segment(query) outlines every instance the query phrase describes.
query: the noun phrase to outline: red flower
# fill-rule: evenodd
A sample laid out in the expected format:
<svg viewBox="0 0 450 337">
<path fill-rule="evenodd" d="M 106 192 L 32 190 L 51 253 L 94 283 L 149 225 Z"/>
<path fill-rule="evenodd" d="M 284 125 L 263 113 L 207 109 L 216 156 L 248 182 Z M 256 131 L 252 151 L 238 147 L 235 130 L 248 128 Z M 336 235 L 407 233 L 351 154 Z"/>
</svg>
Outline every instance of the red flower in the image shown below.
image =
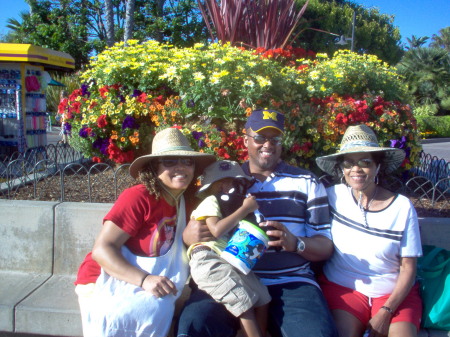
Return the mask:
<svg viewBox="0 0 450 337">
<path fill-rule="evenodd" d="M 102 115 L 97 118 L 97 124 L 99 128 L 103 128 L 108 124 L 106 120 L 106 115 Z"/>
<path fill-rule="evenodd" d="M 303 72 L 308 71 L 306 70 L 310 67 L 307 65 L 299 65 L 301 66 L 297 67 L 297 70 L 301 72 Z"/>
<path fill-rule="evenodd" d="M 299 144 L 297 143 L 296 143 L 292 145 L 290 149 L 290 152 L 294 153 L 299 151 L 301 148 Z"/>
<path fill-rule="evenodd" d="M 384 111 L 384 109 L 382 105 L 378 105 L 373 108 L 375 109 L 373 109 L 376 115 L 379 116 L 383 115 Z"/>
<path fill-rule="evenodd" d="M 123 151 L 114 144 L 112 140 L 110 140 L 110 145 L 109 143 L 108 149 L 109 159 L 113 160 L 114 162 L 122 164 L 125 163 L 129 163 L 133 161 L 134 159 L 134 153 L 132 150 L 128 151 Z"/>
<path fill-rule="evenodd" d="M 70 106 L 69 108 L 69 112 L 74 112 L 79 114 L 80 112 L 81 103 L 79 102 L 73 102 Z"/>
<path fill-rule="evenodd" d="M 336 116 L 335 121 L 338 125 L 347 125 L 348 121 L 348 117 L 346 116 L 342 113 L 338 113 Z"/>
<path fill-rule="evenodd" d="M 73 91 L 69 96 L 69 101 L 73 102 L 74 101 L 80 96 L 82 96 L 82 91 L 81 89 L 77 89 Z"/>
<path fill-rule="evenodd" d="M 230 157 L 230 156 L 224 148 L 219 148 L 218 152 L 218 156 L 225 159 L 229 159 Z"/>
<path fill-rule="evenodd" d="M 103 98 L 106 98 L 106 93 L 110 92 L 109 91 L 109 87 L 107 86 L 105 86 L 99 89 L 100 96 Z"/>
<path fill-rule="evenodd" d="M 164 105 L 166 100 L 167 99 L 163 96 L 161 95 L 157 97 L 156 96 L 155 101 L 161 104 L 162 105 Z"/>
<path fill-rule="evenodd" d="M 148 95 L 147 97 L 147 94 L 144 92 L 142 93 L 138 96 L 136 100 L 141 103 L 146 103 Z"/>
<path fill-rule="evenodd" d="M 102 159 L 96 156 L 94 156 L 93 158 L 92 156 L 92 161 L 96 163 L 101 163 L 102 161 Z"/>
<path fill-rule="evenodd" d="M 69 99 L 65 98 L 61 100 L 58 106 L 58 112 L 59 114 L 63 114 L 66 110 L 68 104 L 68 100 Z"/>
</svg>

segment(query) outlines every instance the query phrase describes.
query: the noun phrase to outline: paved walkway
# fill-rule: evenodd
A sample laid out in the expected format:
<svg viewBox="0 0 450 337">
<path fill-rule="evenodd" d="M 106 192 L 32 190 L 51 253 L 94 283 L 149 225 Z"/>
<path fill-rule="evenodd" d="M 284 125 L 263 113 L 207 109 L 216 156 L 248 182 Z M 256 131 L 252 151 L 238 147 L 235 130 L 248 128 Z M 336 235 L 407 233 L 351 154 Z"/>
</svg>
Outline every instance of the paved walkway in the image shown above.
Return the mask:
<svg viewBox="0 0 450 337">
<path fill-rule="evenodd" d="M 59 134 L 61 129 L 59 126 L 55 127 L 56 126 L 52 126 L 52 131 L 47 131 L 47 144 L 52 144 L 56 145 L 57 142 L 61 140 L 62 140 L 62 136 Z"/>
<path fill-rule="evenodd" d="M 439 159 L 443 159 L 448 162 L 450 162 L 450 138 L 438 138 L 434 139 L 430 139 L 422 140 L 422 144 L 423 150 L 426 154 L 431 154 L 429 155 L 435 156 Z"/>
</svg>

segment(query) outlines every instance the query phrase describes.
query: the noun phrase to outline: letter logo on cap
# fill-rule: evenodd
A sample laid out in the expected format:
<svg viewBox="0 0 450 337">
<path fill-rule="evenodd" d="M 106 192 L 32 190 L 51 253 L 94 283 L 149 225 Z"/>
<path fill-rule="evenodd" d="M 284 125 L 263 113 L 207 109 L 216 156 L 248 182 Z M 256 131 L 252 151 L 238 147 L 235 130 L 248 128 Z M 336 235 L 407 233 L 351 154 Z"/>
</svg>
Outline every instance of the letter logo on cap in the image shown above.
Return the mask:
<svg viewBox="0 0 450 337">
<path fill-rule="evenodd" d="M 277 112 L 271 112 L 264 110 L 263 113 L 263 119 L 271 119 L 275 121 L 277 121 Z"/>
</svg>

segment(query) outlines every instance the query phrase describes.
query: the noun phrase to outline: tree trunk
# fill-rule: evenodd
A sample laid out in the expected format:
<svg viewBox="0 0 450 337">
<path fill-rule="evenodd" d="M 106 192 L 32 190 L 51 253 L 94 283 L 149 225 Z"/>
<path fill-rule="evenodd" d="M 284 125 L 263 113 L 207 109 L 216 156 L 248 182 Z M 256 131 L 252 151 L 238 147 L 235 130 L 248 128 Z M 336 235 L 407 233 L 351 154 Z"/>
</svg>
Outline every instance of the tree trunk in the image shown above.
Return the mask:
<svg viewBox="0 0 450 337">
<path fill-rule="evenodd" d="M 125 25 L 124 34 L 124 40 L 125 44 L 128 40 L 132 38 L 132 36 L 134 25 L 134 16 L 135 4 L 135 0 L 127 0 L 126 3 Z"/>
<path fill-rule="evenodd" d="M 115 41 L 114 26 L 114 19 L 113 14 L 114 16 L 113 9 L 112 0 L 105 0 L 105 6 L 106 26 L 106 36 L 107 44 L 110 48 L 114 43 Z"/>
</svg>

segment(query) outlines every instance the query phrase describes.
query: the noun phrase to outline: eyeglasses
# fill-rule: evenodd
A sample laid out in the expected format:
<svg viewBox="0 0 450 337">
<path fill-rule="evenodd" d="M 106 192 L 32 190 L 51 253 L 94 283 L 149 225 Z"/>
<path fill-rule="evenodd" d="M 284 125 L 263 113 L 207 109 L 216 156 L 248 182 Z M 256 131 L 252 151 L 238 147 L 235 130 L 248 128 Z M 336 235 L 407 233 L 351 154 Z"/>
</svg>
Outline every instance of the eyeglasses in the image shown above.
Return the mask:
<svg viewBox="0 0 450 337">
<path fill-rule="evenodd" d="M 249 137 L 253 138 L 255 143 L 261 145 L 266 144 L 264 143 L 269 142 L 273 145 L 281 145 L 283 140 L 281 136 L 271 137 L 272 138 L 265 137 L 261 135 L 254 135 L 256 136 L 246 135 Z"/>
<path fill-rule="evenodd" d="M 173 167 L 180 163 L 185 166 L 193 166 L 194 164 L 194 160 L 191 158 L 172 158 L 168 157 L 170 158 L 163 158 L 159 160 L 158 159 L 158 164 L 162 164 L 165 167 Z"/>
<path fill-rule="evenodd" d="M 361 159 L 356 162 L 356 163 L 350 160 L 345 160 L 340 163 L 340 167 L 342 168 L 349 169 L 354 168 L 352 167 L 357 166 L 361 168 L 368 168 L 375 162 L 371 159 Z"/>
</svg>

